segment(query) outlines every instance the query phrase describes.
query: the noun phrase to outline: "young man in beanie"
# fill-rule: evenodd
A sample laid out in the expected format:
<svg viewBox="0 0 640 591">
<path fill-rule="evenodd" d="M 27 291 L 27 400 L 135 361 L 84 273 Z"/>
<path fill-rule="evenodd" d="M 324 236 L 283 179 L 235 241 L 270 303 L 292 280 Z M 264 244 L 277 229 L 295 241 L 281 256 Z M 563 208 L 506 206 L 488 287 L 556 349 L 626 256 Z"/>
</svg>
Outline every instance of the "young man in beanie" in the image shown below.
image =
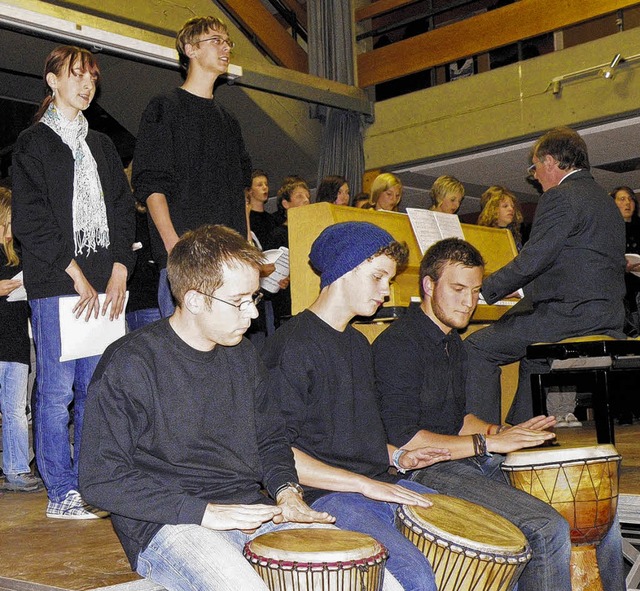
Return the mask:
<svg viewBox="0 0 640 591">
<path fill-rule="evenodd" d="M 327 227 L 311 246 L 310 263 L 321 275 L 321 293 L 312 305 L 280 327 L 263 347 L 263 357 L 270 372 L 270 388 L 275 398 L 279 397 L 305 498 L 314 510 L 331 512 L 339 527 L 372 535 L 389 549 L 387 568 L 406 590 L 436 590 L 431 567 L 421 552 L 394 527 L 394 514 L 398 504 L 430 506 L 420 493 L 434 490 L 387 473 L 391 464 L 401 473 L 450 458 L 447 449 L 421 448 L 407 452 L 388 445 L 376 401 L 371 350 L 366 338 L 348 323 L 356 316 L 372 316 L 389 294 L 389 285 L 396 273 L 396 266 L 406 264 L 408 251 L 387 232 L 370 223 L 349 222 Z"/>
</svg>

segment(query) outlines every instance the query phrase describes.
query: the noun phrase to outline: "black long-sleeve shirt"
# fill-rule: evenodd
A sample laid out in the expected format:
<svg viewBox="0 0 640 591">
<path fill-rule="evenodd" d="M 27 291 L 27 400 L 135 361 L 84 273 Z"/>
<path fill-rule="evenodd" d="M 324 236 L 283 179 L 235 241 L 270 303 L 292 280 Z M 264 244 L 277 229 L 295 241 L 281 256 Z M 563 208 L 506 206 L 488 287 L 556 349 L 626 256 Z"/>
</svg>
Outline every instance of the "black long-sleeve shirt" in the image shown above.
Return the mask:
<svg viewBox="0 0 640 591">
<path fill-rule="evenodd" d="M 246 221 L 244 188 L 251 184 L 251 161 L 243 140 L 240 127 L 234 116 L 212 99 L 201 98 L 179 88 L 153 98 L 142 115 L 133 162 L 132 181 L 137 199 L 144 203 L 152 193 L 165 194 L 172 223 L 178 235 L 206 224 L 223 224 L 246 235 Z M 152 254 L 162 269 L 166 264 L 167 253 L 156 227 L 151 223 Z"/>
<path fill-rule="evenodd" d="M 297 480 L 292 453 L 288 445 L 281 416 L 266 394 L 264 369 L 255 349 L 246 339 L 234 347 L 217 346 L 210 352 L 196 351 L 179 338 L 166 319 L 127 335 L 109 347 L 103 355 L 91 383 L 85 409 L 82 447 L 79 464 L 81 494 L 88 502 L 111 512 L 113 524 L 134 569 L 140 551 L 144 549 L 163 524 L 200 524 L 208 503 L 233 504 L 274 503 L 261 493 L 262 485 L 273 497 L 280 485 Z"/>
<path fill-rule="evenodd" d="M 289 440 L 292 446 L 329 465 L 341 468 L 379 480 L 391 482 L 395 479 L 388 474 L 389 460 L 384 430 L 376 404 L 370 344 L 363 335 L 349 325 L 343 333 L 334 329 L 307 309 L 286 322 L 266 342 L 261 352 L 269 371 L 270 389 L 274 397 L 279 397 L 286 423 Z M 305 499 L 310 503 L 328 492 L 305 486 Z"/>
<path fill-rule="evenodd" d="M 76 294 L 72 278 L 64 271 L 74 258 L 93 287 L 100 292 L 105 292 L 115 262 L 125 265 L 131 274 L 135 259 L 131 249 L 135 233 L 134 202 L 116 148 L 106 135 L 89 130 L 86 141 L 96 162 L 102 188 L 108 223 L 110 244 L 108 248 L 99 247 L 88 254 L 74 256 L 73 211 L 74 160 L 71 150 L 53 130 L 43 123 L 37 123 L 20 134 L 13 155 L 13 181 L 12 222 L 13 230 L 22 247 L 25 286 L 29 299 Z"/>
<path fill-rule="evenodd" d="M 9 302 L 6 296 L 0 296 L 0 361 L 21 363 L 30 365 L 30 342 L 28 332 L 28 321 L 29 309 L 26 301 Z M 4 248 L 0 245 L 0 280 L 10 280 L 23 269 L 21 264 L 15 267 L 7 266 L 7 259 Z"/>
<path fill-rule="evenodd" d="M 407 443 L 421 429 L 445 435 L 457 435 L 462 427 L 465 414 L 465 373 L 466 355 L 459 334 L 453 329 L 447 336 L 422 310 L 418 304 L 412 304 L 405 315 L 393 322 L 373 343 L 373 350 L 378 401 L 382 417 L 390 442 L 399 447 Z"/>
</svg>

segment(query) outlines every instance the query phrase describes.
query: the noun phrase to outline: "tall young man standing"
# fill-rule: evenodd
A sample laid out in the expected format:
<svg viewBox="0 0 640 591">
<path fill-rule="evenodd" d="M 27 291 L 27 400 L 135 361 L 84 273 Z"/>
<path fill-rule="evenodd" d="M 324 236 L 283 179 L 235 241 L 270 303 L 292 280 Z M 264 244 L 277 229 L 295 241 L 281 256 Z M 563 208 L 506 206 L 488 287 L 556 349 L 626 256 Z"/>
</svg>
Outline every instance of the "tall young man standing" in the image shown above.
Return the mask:
<svg viewBox="0 0 640 591">
<path fill-rule="evenodd" d="M 247 235 L 244 188 L 250 184 L 251 162 L 246 150 L 239 125 L 235 117 L 214 100 L 214 86 L 218 78 L 226 73 L 234 44 L 223 21 L 214 17 L 198 17 L 187 21 L 178 34 L 176 44 L 182 66 L 186 72 L 186 79 L 181 87 L 153 98 L 142 115 L 133 162 L 132 182 L 136 198 L 147 205 L 152 222 L 151 229 L 152 252 L 162 272 L 159 290 L 159 302 L 162 315 L 167 317 L 174 309 L 166 279 L 166 257 L 184 231 L 206 224 L 223 224 Z"/>
</svg>

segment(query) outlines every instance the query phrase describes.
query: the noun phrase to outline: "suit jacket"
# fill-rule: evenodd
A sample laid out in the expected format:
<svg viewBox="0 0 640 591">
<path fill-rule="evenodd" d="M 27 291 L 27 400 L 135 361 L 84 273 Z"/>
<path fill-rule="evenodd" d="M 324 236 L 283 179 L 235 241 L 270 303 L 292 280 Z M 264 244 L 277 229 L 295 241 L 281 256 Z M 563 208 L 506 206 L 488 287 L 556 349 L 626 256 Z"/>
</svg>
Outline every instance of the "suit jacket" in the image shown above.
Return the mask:
<svg viewBox="0 0 640 591">
<path fill-rule="evenodd" d="M 543 194 L 538 205 L 529 240 L 515 259 L 486 279 L 481 292 L 490 304 L 521 288 L 525 288 L 534 305 L 543 302 L 560 302 L 577 305 L 597 300 L 601 304 L 621 307 L 624 293 L 625 245 L 625 233 L 624 222 L 613 201 L 586 170 L 579 170 Z"/>
</svg>

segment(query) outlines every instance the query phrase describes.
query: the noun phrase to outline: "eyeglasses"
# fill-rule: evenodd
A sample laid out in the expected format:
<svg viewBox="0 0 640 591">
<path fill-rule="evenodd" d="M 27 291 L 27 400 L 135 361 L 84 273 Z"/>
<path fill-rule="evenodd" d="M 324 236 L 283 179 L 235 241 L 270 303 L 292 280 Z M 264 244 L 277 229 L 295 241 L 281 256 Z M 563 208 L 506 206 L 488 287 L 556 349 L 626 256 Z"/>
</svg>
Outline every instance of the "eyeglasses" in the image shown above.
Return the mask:
<svg viewBox="0 0 640 591">
<path fill-rule="evenodd" d="M 233 50 L 235 46 L 235 42 L 234 42 L 229 38 L 224 38 L 220 36 L 214 36 L 207 38 L 196 41 L 192 44 L 195 45 L 205 42 L 210 41 L 216 46 L 220 46 L 226 44 L 230 50 Z"/>
<path fill-rule="evenodd" d="M 244 300 L 238 304 L 233 303 L 219 298 L 213 295 L 203 292 L 199 292 L 201 294 L 223 303 L 227 304 L 236 308 L 241 312 L 247 311 L 251 305 L 256 307 L 263 298 L 264 295 L 261 291 L 251 296 L 251 299 Z"/>
</svg>

